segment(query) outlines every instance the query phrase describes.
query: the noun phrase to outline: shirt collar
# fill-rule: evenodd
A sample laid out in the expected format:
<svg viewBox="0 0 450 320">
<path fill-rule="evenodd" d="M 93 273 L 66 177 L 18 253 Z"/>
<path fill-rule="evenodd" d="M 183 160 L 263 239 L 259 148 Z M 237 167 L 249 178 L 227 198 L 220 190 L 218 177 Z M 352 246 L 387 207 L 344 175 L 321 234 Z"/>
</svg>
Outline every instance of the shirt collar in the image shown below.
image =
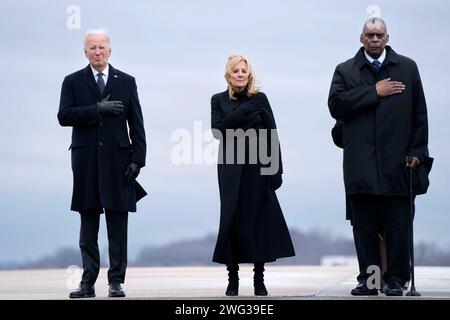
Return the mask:
<svg viewBox="0 0 450 320">
<path fill-rule="evenodd" d="M 107 64 L 105 68 L 102 72 L 103 75 L 107 78 L 108 78 L 109 70 L 109 64 Z M 90 67 L 93 73 L 95 79 L 97 78 L 97 74 L 100 73 L 90 65 Z"/>
<path fill-rule="evenodd" d="M 367 60 L 371 63 L 376 60 L 380 62 L 381 65 L 384 61 L 386 57 L 386 49 L 384 49 L 380 57 L 377 59 L 372 58 L 364 49 L 364 53 Z"/>
</svg>

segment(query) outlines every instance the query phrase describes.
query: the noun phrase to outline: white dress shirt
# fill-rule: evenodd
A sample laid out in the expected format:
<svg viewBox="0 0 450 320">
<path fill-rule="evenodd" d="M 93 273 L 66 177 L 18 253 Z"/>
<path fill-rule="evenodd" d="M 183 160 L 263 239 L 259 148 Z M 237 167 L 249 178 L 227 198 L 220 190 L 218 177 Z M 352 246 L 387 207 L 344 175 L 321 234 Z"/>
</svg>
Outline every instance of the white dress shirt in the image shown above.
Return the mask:
<svg viewBox="0 0 450 320">
<path fill-rule="evenodd" d="M 105 83 L 105 87 L 106 86 L 108 78 L 109 70 L 109 64 L 107 64 L 105 68 L 102 72 L 103 76 L 102 77 Z M 93 65 L 90 65 L 92 71 L 94 76 L 95 82 L 97 82 L 98 78 L 99 71 L 98 71 L 91 66 Z"/>
<path fill-rule="evenodd" d="M 382 64 L 385 59 L 386 55 L 386 50 L 384 49 L 380 57 L 377 59 L 372 58 L 364 49 L 364 53 L 367 60 L 371 63 L 376 60 L 380 62 L 380 66 Z"/>
</svg>

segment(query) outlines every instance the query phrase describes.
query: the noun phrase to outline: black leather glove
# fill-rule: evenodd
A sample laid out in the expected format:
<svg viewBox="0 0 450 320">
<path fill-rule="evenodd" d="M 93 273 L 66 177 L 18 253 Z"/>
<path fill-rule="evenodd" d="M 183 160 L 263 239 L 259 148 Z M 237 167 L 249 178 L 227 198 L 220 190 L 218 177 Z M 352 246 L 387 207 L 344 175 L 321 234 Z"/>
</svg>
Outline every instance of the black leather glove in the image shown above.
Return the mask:
<svg viewBox="0 0 450 320">
<path fill-rule="evenodd" d="M 140 167 L 138 164 L 131 162 L 127 167 L 125 173 L 126 179 L 126 183 L 128 184 L 136 179 L 140 172 Z"/>
<path fill-rule="evenodd" d="M 247 116 L 255 112 L 259 112 L 264 111 L 264 104 L 260 99 L 254 98 L 247 102 L 245 102 L 239 107 L 246 116 Z"/>
<path fill-rule="evenodd" d="M 104 98 L 104 99 L 97 103 L 98 111 L 100 115 L 118 115 L 122 113 L 124 109 L 123 103 L 120 101 L 109 101 L 110 95 L 112 94 L 108 94 L 108 96 Z"/>
<path fill-rule="evenodd" d="M 271 176 L 271 182 L 274 189 L 275 190 L 276 190 L 281 187 L 281 186 L 283 182 L 282 178 L 282 174 L 281 173 L 277 173 L 277 174 Z"/>
</svg>

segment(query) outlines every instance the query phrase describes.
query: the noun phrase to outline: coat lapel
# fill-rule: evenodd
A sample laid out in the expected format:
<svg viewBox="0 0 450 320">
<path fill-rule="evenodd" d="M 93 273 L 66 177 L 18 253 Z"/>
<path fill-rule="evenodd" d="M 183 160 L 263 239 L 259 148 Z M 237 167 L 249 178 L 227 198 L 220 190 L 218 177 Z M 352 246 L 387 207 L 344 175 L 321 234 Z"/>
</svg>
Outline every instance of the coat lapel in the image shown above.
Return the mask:
<svg viewBox="0 0 450 320">
<path fill-rule="evenodd" d="M 88 65 L 83 71 L 83 80 L 88 86 L 98 99 L 100 100 L 101 97 L 100 92 L 94 78 L 94 76 L 90 67 L 90 65 Z"/>
<path fill-rule="evenodd" d="M 385 48 L 386 52 L 386 56 L 385 60 L 382 65 L 387 65 L 391 63 L 396 64 L 399 62 L 397 53 L 389 46 L 386 46 Z"/>
<path fill-rule="evenodd" d="M 111 93 L 115 86 L 118 82 L 119 76 L 120 76 L 117 70 L 111 65 L 109 65 L 109 71 L 107 83 L 103 93 L 103 97 L 107 96 L 110 92 Z"/>
<path fill-rule="evenodd" d="M 109 64 L 109 71 L 108 78 L 103 94 L 100 94 L 100 92 L 94 78 L 90 65 L 88 65 L 83 71 L 83 80 L 99 100 L 111 93 L 114 87 L 117 83 L 119 78 L 119 74 L 117 70 Z"/>
<path fill-rule="evenodd" d="M 354 58 L 355 63 L 359 69 L 360 69 L 367 65 L 371 70 L 373 68 L 370 63 L 366 58 L 364 52 L 364 47 L 361 47 L 356 54 Z"/>
<path fill-rule="evenodd" d="M 381 66 L 381 68 L 391 63 L 397 64 L 398 62 L 398 56 L 394 50 L 389 46 L 385 46 L 386 53 L 386 57 Z M 355 63 L 360 69 L 364 66 L 367 65 L 370 69 L 374 69 L 373 68 L 370 63 L 365 57 L 364 51 L 364 47 L 361 47 L 355 56 Z"/>
</svg>

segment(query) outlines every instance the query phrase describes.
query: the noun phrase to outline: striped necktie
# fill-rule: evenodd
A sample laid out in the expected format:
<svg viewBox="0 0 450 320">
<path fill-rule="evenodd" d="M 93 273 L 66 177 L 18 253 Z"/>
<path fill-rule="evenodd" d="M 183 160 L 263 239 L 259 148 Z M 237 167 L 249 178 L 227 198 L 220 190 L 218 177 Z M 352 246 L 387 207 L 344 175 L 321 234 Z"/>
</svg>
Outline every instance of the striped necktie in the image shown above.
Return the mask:
<svg viewBox="0 0 450 320">
<path fill-rule="evenodd" d="M 381 64 L 378 60 L 374 60 L 372 63 L 372 64 L 374 68 L 377 72 L 379 71 Z"/>
</svg>

